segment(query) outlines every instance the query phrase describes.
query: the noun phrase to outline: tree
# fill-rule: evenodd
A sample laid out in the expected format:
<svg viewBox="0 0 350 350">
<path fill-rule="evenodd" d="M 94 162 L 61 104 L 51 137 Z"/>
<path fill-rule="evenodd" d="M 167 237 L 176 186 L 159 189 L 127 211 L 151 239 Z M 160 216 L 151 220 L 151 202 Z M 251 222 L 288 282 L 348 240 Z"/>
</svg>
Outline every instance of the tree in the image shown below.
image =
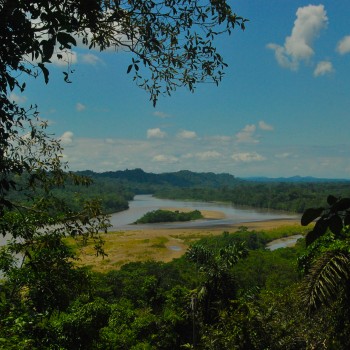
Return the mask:
<svg viewBox="0 0 350 350">
<path fill-rule="evenodd" d="M 199 271 L 203 274 L 204 279 L 203 284 L 199 289 L 196 297 L 201 305 L 202 316 L 205 323 L 213 322 L 218 309 L 227 306 L 229 300 L 234 298 L 236 290 L 232 274 L 231 273 L 231 267 L 237 263 L 241 259 L 247 256 L 247 250 L 244 243 L 236 243 L 220 249 L 218 252 L 208 249 L 204 246 L 198 244 L 193 246 L 185 253 L 188 260 L 193 262 L 199 267 Z"/>
<path fill-rule="evenodd" d="M 30 185 L 38 177 L 39 169 L 43 175 L 40 180 L 45 182 L 46 171 L 59 172 L 62 165 L 58 156 L 61 150 L 59 144 L 45 133 L 46 123 L 41 121 L 34 105 L 28 110 L 21 109 L 11 96 L 10 92 L 16 90 L 24 92 L 27 76 L 36 77 L 43 75 L 45 82 L 49 80 L 48 67 L 52 59 L 67 60 L 67 70 L 63 72 L 65 81 L 69 83 L 71 71 L 69 61 L 65 53 L 78 44 L 89 48 L 126 50 L 132 54 L 132 60 L 126 72 L 133 72 L 135 83 L 149 92 L 151 101 L 155 104 L 159 95 L 164 93 L 169 94 L 178 87 L 186 85 L 192 92 L 198 82 L 212 81 L 217 84 L 221 80 L 226 64 L 212 43 L 215 37 L 224 33 L 230 33 L 236 25 L 244 29 L 246 20 L 234 14 L 225 0 L 205 1 L 199 3 L 193 0 L 165 0 L 161 1 L 143 0 L 124 1 L 100 0 L 56 0 L 48 1 L 0 0 L 0 40 L 2 44 L 0 50 L 0 103 L 1 107 L 0 124 L 0 211 L 12 205 L 7 198 L 8 191 L 16 185 L 13 174 L 22 175 L 24 171 L 35 174 L 30 177 Z"/>
<path fill-rule="evenodd" d="M 31 106 L 27 109 L 22 108 L 11 93 L 24 91 L 29 78 L 43 77 L 46 84 L 49 80 L 49 65 L 53 59 L 67 60 L 67 68 L 63 73 L 65 82 L 69 83 L 72 72 L 68 55 L 73 46 L 82 45 L 88 48 L 125 50 L 131 53 L 131 64 L 126 68 L 127 73 L 133 73 L 136 84 L 149 92 L 151 101 L 155 104 L 160 94 L 171 94 L 177 87 L 185 86 L 193 91 L 197 83 L 211 81 L 217 84 L 221 80 L 226 64 L 212 43 L 215 36 L 230 32 L 236 25 L 244 29 L 245 20 L 235 15 L 225 0 L 215 0 L 198 2 L 193 0 L 165 0 L 161 1 L 143 0 L 122 1 L 102 0 L 0 0 L 0 185 L 0 226 L 3 236 L 9 239 L 8 244 L 0 250 L 0 267 L 6 277 L 1 308 L 3 316 L 1 327 L 5 324 L 3 338 L 13 339 L 17 317 L 21 312 L 26 314 L 28 319 L 35 319 L 40 314 L 50 313 L 57 309 L 63 309 L 67 306 L 79 281 L 75 276 L 72 261 L 74 254 L 65 246 L 63 239 L 69 235 L 81 239 L 84 243 L 93 238 L 98 255 L 104 253 L 99 233 L 107 229 L 108 222 L 97 201 L 87 202 L 77 211 L 72 210 L 69 205 L 55 196 L 52 189 L 63 185 L 68 180 L 76 184 L 88 185 L 91 181 L 67 172 L 67 164 L 62 162 L 60 141 L 47 134 L 47 123 L 41 119 L 36 106 Z M 10 194 L 18 191 L 25 192 L 29 199 L 27 204 L 11 199 Z M 56 302 L 63 292 L 65 303 L 57 307 Z M 23 337 L 34 335 L 29 325 L 28 332 L 23 332 Z M 73 282 L 77 283 L 69 290 L 68 286 Z"/>
</svg>

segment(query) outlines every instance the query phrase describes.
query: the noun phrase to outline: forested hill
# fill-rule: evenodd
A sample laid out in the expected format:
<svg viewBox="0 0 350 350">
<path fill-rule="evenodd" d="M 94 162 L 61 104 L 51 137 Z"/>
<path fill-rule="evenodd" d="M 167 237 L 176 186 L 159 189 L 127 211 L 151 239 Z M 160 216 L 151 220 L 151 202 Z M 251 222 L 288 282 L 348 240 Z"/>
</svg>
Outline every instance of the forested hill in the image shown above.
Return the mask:
<svg viewBox="0 0 350 350">
<path fill-rule="evenodd" d="M 111 171 L 100 173 L 96 173 L 89 170 L 78 172 L 79 174 L 89 176 L 95 178 L 108 178 L 117 179 L 126 182 L 147 185 L 153 185 L 172 186 L 185 188 L 188 187 L 206 187 L 217 188 L 225 186 L 231 187 L 245 180 L 239 179 L 232 175 L 227 173 L 216 174 L 211 172 L 201 173 L 192 172 L 187 170 L 183 170 L 176 172 L 163 173 L 161 174 L 148 173 L 140 169 L 127 170 L 122 171 Z"/>
</svg>

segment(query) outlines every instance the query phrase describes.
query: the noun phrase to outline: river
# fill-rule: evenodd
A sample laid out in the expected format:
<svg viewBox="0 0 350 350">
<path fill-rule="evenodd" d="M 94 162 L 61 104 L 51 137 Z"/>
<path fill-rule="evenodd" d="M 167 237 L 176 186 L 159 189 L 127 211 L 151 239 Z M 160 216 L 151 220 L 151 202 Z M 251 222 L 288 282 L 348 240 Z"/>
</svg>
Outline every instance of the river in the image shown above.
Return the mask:
<svg viewBox="0 0 350 350">
<path fill-rule="evenodd" d="M 228 226 L 234 224 L 259 221 L 264 221 L 280 219 L 295 219 L 300 217 L 297 215 L 279 211 L 269 210 L 263 210 L 251 208 L 241 208 L 228 203 L 190 201 L 163 199 L 156 198 L 151 195 L 136 195 L 133 200 L 129 202 L 129 209 L 124 211 L 112 214 L 111 217 L 112 230 L 132 230 L 146 228 L 191 228 Z M 204 219 L 193 221 L 185 222 L 148 224 L 135 226 L 131 224 L 148 212 L 163 208 L 189 208 L 195 210 L 219 211 L 225 214 L 225 219 Z"/>
</svg>

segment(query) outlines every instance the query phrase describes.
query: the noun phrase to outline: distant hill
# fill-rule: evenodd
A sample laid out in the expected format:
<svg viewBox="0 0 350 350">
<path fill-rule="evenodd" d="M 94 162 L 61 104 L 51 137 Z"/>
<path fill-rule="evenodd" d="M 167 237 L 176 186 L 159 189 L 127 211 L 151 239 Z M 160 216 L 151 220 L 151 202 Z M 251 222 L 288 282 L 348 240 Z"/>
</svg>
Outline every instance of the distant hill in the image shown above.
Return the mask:
<svg viewBox="0 0 350 350">
<path fill-rule="evenodd" d="M 271 177 L 250 177 L 238 178 L 231 174 L 225 173 L 216 174 L 212 172 L 194 172 L 187 170 L 183 170 L 175 172 L 169 172 L 160 174 L 148 173 L 139 168 L 130 170 L 129 169 L 116 171 L 111 171 L 99 173 L 88 170 L 77 172 L 80 174 L 97 178 L 109 178 L 122 180 L 128 182 L 149 185 L 169 185 L 177 187 L 217 187 L 229 186 L 230 187 L 245 182 L 257 182 L 266 183 L 270 182 L 279 183 L 329 183 L 350 182 L 350 179 L 341 179 L 319 178 L 308 176 L 304 177 L 300 176 L 269 178 Z"/>
<path fill-rule="evenodd" d="M 226 173 L 217 174 L 210 172 L 205 172 L 199 173 L 183 170 L 176 172 L 163 173 L 161 174 L 148 173 L 140 169 L 127 170 L 121 171 L 110 171 L 101 173 L 97 173 L 89 170 L 78 172 L 79 174 L 98 178 L 109 178 L 121 180 L 130 183 L 135 183 L 147 185 L 169 185 L 177 187 L 210 187 L 214 188 L 226 186 L 232 186 L 243 181 L 230 174 Z"/>
<path fill-rule="evenodd" d="M 305 177 L 297 176 L 294 176 L 290 177 L 280 177 L 276 178 L 264 177 L 248 177 L 242 178 L 245 180 L 255 182 L 278 182 L 299 183 L 328 183 L 333 182 L 331 183 L 340 182 L 350 182 L 350 179 L 339 179 L 323 178 L 319 178 L 307 176 Z"/>
</svg>

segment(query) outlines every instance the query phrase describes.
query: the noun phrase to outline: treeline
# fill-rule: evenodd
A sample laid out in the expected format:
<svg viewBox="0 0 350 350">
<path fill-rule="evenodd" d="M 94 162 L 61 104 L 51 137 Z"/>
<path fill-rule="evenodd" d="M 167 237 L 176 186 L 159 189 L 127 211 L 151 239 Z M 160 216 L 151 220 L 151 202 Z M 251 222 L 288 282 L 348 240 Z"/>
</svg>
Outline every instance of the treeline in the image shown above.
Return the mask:
<svg viewBox="0 0 350 350">
<path fill-rule="evenodd" d="M 302 178 L 292 178 L 290 183 L 285 179 L 278 182 L 250 181 L 239 179 L 230 174 L 196 173 L 189 171 L 180 171 L 172 173 L 157 174 L 147 173 L 140 169 L 100 173 L 88 171 L 80 173 L 96 179 L 106 181 L 115 181 L 134 194 L 153 194 L 158 198 L 179 199 L 186 199 L 206 201 L 222 201 L 231 203 L 235 205 L 243 205 L 261 208 L 291 211 L 299 213 L 310 207 L 316 207 L 325 205 L 325 199 L 330 194 L 340 198 L 350 196 L 350 181 L 323 180 L 308 178 L 309 182 L 304 182 Z"/>
<path fill-rule="evenodd" d="M 69 206 L 72 211 L 77 211 L 82 208 L 84 201 L 90 201 L 95 200 L 100 202 L 103 211 L 107 214 L 124 210 L 129 208 L 128 202 L 134 198 L 134 191 L 124 184 L 109 178 L 87 177 L 86 186 L 76 186 L 73 181 L 68 181 L 63 185 L 57 185 L 52 187 L 50 194 L 53 197 Z M 9 199 L 15 203 L 26 206 L 26 204 L 31 202 L 37 198 L 45 195 L 45 191 L 38 186 L 34 190 L 30 187 L 24 187 L 25 180 L 20 178 L 16 180 L 17 182 L 17 187 L 9 193 Z"/>
<path fill-rule="evenodd" d="M 237 205 L 242 205 L 260 208 L 283 210 L 301 213 L 309 207 L 317 207 L 325 205 L 325 198 L 330 194 L 341 197 L 350 197 L 350 182 L 343 181 L 307 182 L 268 182 L 248 181 L 237 178 L 230 174 L 196 173 L 188 171 L 181 171 L 173 173 L 155 174 L 147 173 L 140 169 L 99 173 L 89 171 L 77 172 L 78 176 L 82 174 L 93 181 L 88 187 L 76 187 L 73 183 L 53 189 L 53 193 L 59 198 L 66 201 L 74 210 L 78 209 L 83 200 L 96 199 L 100 201 L 103 209 L 106 213 L 117 212 L 128 208 L 128 201 L 132 200 L 135 194 L 153 194 L 158 198 L 179 199 L 187 199 L 205 201 L 220 201 L 227 202 Z M 34 194 L 29 189 L 17 190 L 11 192 L 10 198 L 22 204 L 38 195 L 38 188 Z"/>
<path fill-rule="evenodd" d="M 184 212 L 164 210 L 158 210 L 152 211 L 145 214 L 139 219 L 135 221 L 135 224 L 157 223 L 174 222 L 181 222 L 195 220 L 203 218 L 203 216 L 200 211 L 196 210 L 188 212 Z"/>
<path fill-rule="evenodd" d="M 337 197 L 350 197 L 350 182 L 337 183 L 270 183 L 244 182 L 231 187 L 226 186 L 219 188 L 191 188 L 187 189 L 175 188 L 166 188 L 160 189 L 155 192 L 155 196 L 160 198 L 177 199 L 188 199 L 204 201 L 220 201 L 229 202 L 235 205 L 244 205 L 259 208 L 263 208 L 290 211 L 300 213 L 304 212 L 306 208 L 325 206 L 327 195 L 331 194 Z"/>
</svg>

